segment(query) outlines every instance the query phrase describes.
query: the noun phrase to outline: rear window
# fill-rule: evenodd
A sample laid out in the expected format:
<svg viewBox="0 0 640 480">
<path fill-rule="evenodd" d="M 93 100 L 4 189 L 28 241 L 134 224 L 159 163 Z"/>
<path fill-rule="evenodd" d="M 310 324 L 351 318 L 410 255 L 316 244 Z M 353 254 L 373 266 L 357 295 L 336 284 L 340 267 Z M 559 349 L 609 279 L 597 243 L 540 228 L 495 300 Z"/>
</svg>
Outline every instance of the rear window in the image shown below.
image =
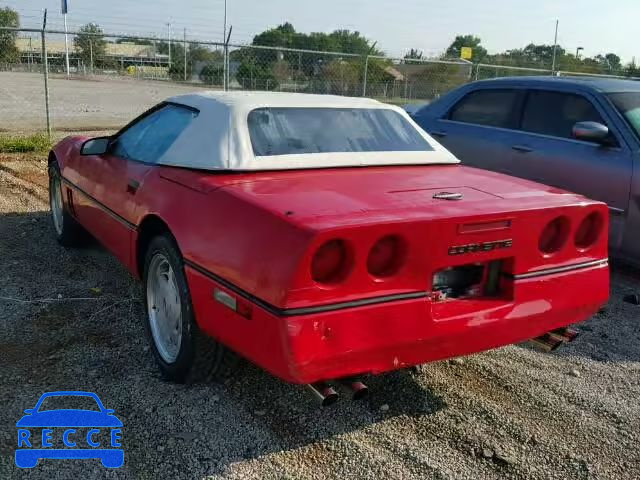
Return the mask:
<svg viewBox="0 0 640 480">
<path fill-rule="evenodd" d="M 295 154 L 353 152 L 423 151 L 433 150 L 426 139 L 401 115 L 395 111 L 386 109 L 320 108 L 261 108 L 251 111 L 248 117 L 248 127 L 255 156 L 269 156 Z"/>
<path fill-rule="evenodd" d="M 518 94 L 516 90 L 503 89 L 505 90 L 478 90 L 470 93 L 457 103 L 448 116 L 450 120 L 466 123 L 486 126 L 506 128 L 512 128 L 512 117 L 515 104 Z"/>
</svg>

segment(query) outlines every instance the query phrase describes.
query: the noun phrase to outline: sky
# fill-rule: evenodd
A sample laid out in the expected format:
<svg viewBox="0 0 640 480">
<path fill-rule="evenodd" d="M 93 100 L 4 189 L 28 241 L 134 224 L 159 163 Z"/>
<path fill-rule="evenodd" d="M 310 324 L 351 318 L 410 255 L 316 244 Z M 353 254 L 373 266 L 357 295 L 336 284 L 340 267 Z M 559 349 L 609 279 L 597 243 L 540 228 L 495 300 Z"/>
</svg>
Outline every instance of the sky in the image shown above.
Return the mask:
<svg viewBox="0 0 640 480">
<path fill-rule="evenodd" d="M 556 19 L 559 20 L 559 44 L 571 51 L 583 46 L 583 55 L 590 56 L 612 52 L 621 56 L 627 62 L 640 54 L 636 41 L 640 4 L 639 0 L 618 0 L 607 2 L 600 0 L 476 0 L 437 1 L 431 0 L 227 0 L 227 23 L 233 26 L 232 43 L 247 43 L 259 32 L 287 21 L 291 22 L 298 31 L 308 32 L 315 31 L 329 32 L 338 29 L 356 30 L 378 42 L 377 46 L 391 56 L 402 56 L 411 48 L 417 48 L 429 56 L 443 52 L 457 34 L 474 34 L 480 37 L 484 46 L 492 53 L 533 43 L 553 44 Z M 107 32 L 167 36 L 169 21 L 174 35 L 181 38 L 186 27 L 188 38 L 202 40 L 223 40 L 224 0 L 69 0 L 68 25 L 71 30 L 91 21 L 97 23 Z M 24 27 L 39 27 L 42 22 L 42 9 L 49 8 L 49 28 L 63 29 L 59 0 L 0 0 L 0 7 L 8 6 L 19 11 Z"/>
</svg>

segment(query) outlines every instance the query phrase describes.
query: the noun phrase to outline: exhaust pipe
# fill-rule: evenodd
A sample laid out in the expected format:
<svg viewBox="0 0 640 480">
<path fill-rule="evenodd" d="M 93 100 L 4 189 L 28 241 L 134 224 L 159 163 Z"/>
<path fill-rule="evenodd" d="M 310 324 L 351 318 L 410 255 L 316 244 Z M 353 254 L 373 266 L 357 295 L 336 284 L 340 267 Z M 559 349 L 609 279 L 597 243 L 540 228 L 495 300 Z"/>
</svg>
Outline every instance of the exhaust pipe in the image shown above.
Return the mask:
<svg viewBox="0 0 640 480">
<path fill-rule="evenodd" d="M 528 342 L 540 349 L 546 352 L 551 352 L 555 350 L 565 342 L 554 339 L 548 334 L 544 334 L 544 335 L 530 339 Z"/>
<path fill-rule="evenodd" d="M 576 339 L 578 335 L 578 332 L 572 329 L 565 327 L 553 330 L 542 335 L 529 340 L 530 343 L 547 352 L 553 351 L 563 344 L 569 343 Z"/>
<path fill-rule="evenodd" d="M 306 386 L 320 401 L 322 406 L 325 407 L 331 405 L 337 401 L 339 397 L 338 393 L 331 386 L 324 382 L 319 382 L 312 384 L 307 384 Z"/>
<path fill-rule="evenodd" d="M 355 379 L 346 379 L 341 381 L 342 385 L 343 384 L 352 391 L 352 400 L 360 400 L 364 398 L 368 395 L 368 388 L 362 381 Z"/>
<path fill-rule="evenodd" d="M 563 328 L 556 329 L 548 333 L 552 338 L 562 341 L 564 343 L 569 343 L 575 340 L 579 336 L 579 332 L 570 328 L 565 327 Z"/>
</svg>

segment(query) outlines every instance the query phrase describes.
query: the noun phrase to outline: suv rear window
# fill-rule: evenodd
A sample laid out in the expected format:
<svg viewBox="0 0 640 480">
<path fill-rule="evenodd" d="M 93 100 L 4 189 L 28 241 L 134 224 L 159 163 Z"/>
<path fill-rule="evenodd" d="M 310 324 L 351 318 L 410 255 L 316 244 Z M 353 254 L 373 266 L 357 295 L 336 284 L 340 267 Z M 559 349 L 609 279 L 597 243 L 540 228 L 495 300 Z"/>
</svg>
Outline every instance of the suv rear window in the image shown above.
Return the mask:
<svg viewBox="0 0 640 480">
<path fill-rule="evenodd" d="M 248 127 L 255 156 L 268 156 L 296 154 L 354 152 L 425 151 L 432 150 L 431 146 L 412 124 L 396 111 L 388 109 L 344 108 L 320 108 L 281 107 L 277 108 L 259 108 L 250 112 L 248 118 Z"/>
<path fill-rule="evenodd" d="M 468 94 L 454 106 L 449 115 L 450 120 L 466 123 L 496 127 L 507 128 L 513 128 L 512 115 L 519 91 L 512 89 L 494 89 L 492 90 L 480 90 L 474 91 Z"/>
</svg>

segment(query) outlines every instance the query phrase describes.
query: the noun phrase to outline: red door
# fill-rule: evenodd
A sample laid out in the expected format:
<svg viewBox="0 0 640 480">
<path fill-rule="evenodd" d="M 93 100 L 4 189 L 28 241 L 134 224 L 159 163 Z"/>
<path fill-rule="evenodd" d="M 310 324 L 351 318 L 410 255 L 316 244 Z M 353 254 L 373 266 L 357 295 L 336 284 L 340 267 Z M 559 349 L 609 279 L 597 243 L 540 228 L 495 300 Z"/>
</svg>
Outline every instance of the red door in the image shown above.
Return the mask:
<svg viewBox="0 0 640 480">
<path fill-rule="evenodd" d="M 92 165 L 91 172 L 87 174 L 88 192 L 94 205 L 90 216 L 83 221 L 88 230 L 108 249 L 126 265 L 130 265 L 131 257 L 131 248 L 134 235 L 137 228 L 135 214 L 137 203 L 137 194 L 146 176 L 154 166 L 120 157 L 112 153 L 91 157 Z"/>
</svg>

